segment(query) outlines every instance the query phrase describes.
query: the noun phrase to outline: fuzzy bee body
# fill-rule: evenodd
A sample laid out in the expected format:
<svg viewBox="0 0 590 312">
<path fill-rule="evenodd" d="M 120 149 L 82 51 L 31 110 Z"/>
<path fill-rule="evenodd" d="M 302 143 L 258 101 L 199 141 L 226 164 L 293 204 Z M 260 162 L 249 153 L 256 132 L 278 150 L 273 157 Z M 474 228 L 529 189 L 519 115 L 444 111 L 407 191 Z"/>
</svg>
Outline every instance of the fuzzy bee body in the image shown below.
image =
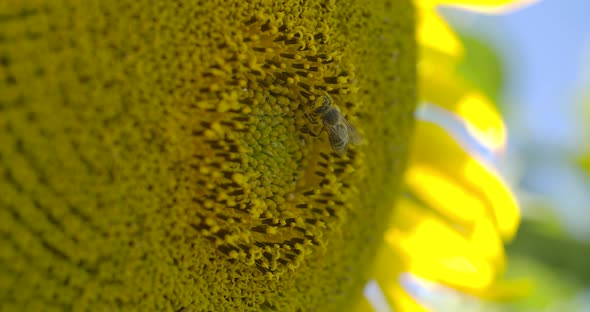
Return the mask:
<svg viewBox="0 0 590 312">
<path fill-rule="evenodd" d="M 333 105 L 333 102 L 330 96 L 326 93 L 323 97 L 321 105 L 315 109 L 314 114 L 321 118 L 323 125 L 327 132 L 330 144 L 332 148 L 337 154 L 341 155 L 345 153 L 349 144 L 359 145 L 362 141 L 361 137 L 357 131 L 342 114 L 337 106 Z"/>
</svg>

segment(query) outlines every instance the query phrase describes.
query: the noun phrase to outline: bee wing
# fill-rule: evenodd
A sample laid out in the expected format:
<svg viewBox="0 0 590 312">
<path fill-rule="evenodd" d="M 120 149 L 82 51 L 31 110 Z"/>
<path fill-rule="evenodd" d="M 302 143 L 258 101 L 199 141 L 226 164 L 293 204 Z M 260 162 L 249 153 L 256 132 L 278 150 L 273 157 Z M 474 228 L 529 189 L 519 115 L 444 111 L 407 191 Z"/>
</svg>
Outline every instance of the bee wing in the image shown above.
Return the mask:
<svg viewBox="0 0 590 312">
<path fill-rule="evenodd" d="M 328 134 L 330 144 L 332 148 L 337 154 L 342 155 L 346 152 L 347 148 L 347 142 L 346 140 L 342 138 L 342 132 L 339 132 L 336 127 L 332 126 L 326 126 L 326 127 Z"/>
<path fill-rule="evenodd" d="M 352 126 L 343 116 L 342 120 L 346 126 L 348 133 L 348 141 L 353 144 L 356 145 L 360 145 L 363 141 L 361 136 L 355 128 L 356 127 Z"/>
</svg>

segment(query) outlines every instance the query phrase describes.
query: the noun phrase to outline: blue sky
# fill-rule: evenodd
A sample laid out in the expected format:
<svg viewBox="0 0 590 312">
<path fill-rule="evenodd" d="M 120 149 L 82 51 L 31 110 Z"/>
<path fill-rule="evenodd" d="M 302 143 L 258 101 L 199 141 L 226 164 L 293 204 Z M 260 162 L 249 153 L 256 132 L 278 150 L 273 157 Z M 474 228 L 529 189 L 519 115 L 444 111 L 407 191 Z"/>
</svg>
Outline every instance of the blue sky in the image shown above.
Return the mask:
<svg viewBox="0 0 590 312">
<path fill-rule="evenodd" d="M 495 17 L 511 35 L 520 51 L 517 55 L 507 55 L 511 66 L 517 70 L 507 91 L 507 100 L 511 100 L 523 106 L 518 118 L 525 120 L 527 128 L 525 133 L 533 136 L 534 142 L 564 148 L 576 143 L 576 131 L 580 131 L 572 121 L 575 116 L 577 104 L 573 96 L 581 87 L 581 70 L 590 70 L 590 68 L 583 68 L 584 54 L 590 53 L 590 1 L 574 0 L 548 0 L 529 8 L 504 17 Z"/>
</svg>

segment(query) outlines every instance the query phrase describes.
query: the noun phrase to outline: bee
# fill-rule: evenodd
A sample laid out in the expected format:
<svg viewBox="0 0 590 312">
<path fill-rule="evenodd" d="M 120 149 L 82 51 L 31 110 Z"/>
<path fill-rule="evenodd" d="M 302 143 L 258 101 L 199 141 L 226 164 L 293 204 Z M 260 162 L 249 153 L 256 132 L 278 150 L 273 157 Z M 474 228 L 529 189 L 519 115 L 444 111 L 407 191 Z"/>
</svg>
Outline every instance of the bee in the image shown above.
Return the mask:
<svg viewBox="0 0 590 312">
<path fill-rule="evenodd" d="M 363 140 L 357 131 L 342 114 L 338 106 L 334 105 L 331 97 L 325 91 L 324 94 L 321 98 L 321 103 L 313 112 L 315 116 L 319 116 L 321 118 L 324 128 L 327 131 L 330 144 L 332 148 L 337 154 L 342 155 L 346 152 L 348 144 L 351 143 L 358 146 Z"/>
</svg>

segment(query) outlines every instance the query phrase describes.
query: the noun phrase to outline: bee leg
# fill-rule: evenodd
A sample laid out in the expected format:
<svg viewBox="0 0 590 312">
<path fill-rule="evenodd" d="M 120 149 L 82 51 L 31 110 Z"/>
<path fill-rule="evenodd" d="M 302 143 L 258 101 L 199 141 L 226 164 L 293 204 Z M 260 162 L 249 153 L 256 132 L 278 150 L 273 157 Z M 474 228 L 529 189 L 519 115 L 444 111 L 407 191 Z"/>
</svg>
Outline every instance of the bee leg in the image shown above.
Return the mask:
<svg viewBox="0 0 590 312">
<path fill-rule="evenodd" d="M 313 131 L 306 125 L 304 125 L 302 129 L 302 132 L 310 135 L 313 137 L 317 137 L 320 136 Z"/>
<path fill-rule="evenodd" d="M 319 123 L 316 119 L 312 118 L 312 116 L 310 114 L 306 113 L 304 113 L 304 116 L 310 123 L 315 125 Z"/>
<path fill-rule="evenodd" d="M 315 119 L 310 114 L 306 113 L 304 113 L 304 120 L 306 121 L 301 130 L 301 132 L 311 135 L 311 136 L 316 138 L 320 136 L 324 129 L 324 128 L 322 125 L 321 130 L 318 134 L 317 131 L 312 130 L 312 128 L 317 129 L 319 122 Z"/>
<path fill-rule="evenodd" d="M 319 133 L 314 131 L 311 128 L 306 125 L 304 125 L 303 129 L 302 127 L 302 132 L 305 133 L 306 133 L 315 138 L 316 138 L 320 137 L 323 132 L 325 128 L 326 127 L 321 127 L 321 129 Z"/>
</svg>

